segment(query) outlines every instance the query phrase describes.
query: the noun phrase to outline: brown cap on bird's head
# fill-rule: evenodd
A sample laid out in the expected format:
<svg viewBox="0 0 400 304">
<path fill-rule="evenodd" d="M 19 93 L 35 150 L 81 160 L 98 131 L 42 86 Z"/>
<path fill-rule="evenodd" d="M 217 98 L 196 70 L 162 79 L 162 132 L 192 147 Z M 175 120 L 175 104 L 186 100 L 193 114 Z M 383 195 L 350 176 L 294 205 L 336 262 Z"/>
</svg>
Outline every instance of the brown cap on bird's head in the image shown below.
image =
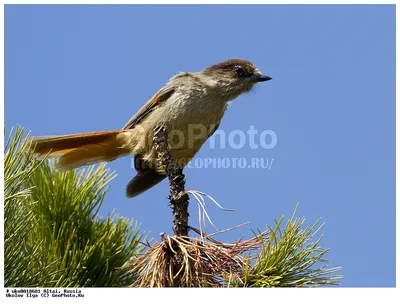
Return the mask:
<svg viewBox="0 0 400 304">
<path fill-rule="evenodd" d="M 250 80 L 252 82 L 261 82 L 271 80 L 272 78 L 268 76 L 261 74 L 255 65 L 249 61 L 244 59 L 230 59 L 213 65 L 203 70 L 202 73 L 206 75 L 213 76 L 213 75 L 221 77 L 221 76 L 228 75 L 231 77 Z"/>
<path fill-rule="evenodd" d="M 219 96 L 229 101 L 244 93 L 251 91 L 256 83 L 267 81 L 273 79 L 270 77 L 262 74 L 253 63 L 244 59 L 230 59 L 225 61 L 215 64 L 201 71 L 201 74 L 211 78 L 217 85 Z"/>
</svg>

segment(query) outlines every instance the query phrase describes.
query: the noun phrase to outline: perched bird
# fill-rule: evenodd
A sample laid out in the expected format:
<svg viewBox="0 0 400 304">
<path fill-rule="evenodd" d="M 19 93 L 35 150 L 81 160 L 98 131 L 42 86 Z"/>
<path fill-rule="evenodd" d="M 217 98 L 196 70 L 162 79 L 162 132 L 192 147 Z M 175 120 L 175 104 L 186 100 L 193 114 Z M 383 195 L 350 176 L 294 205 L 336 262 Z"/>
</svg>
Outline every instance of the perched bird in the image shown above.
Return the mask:
<svg viewBox="0 0 400 304">
<path fill-rule="evenodd" d="M 176 75 L 149 100 L 144 105 L 126 124 L 121 130 L 104 131 L 58 136 L 34 137 L 33 142 L 33 151 L 37 157 L 45 156 L 60 157 L 55 167 L 59 170 L 68 170 L 99 162 L 108 162 L 127 155 L 135 155 L 135 167 L 138 173 L 128 184 L 126 191 L 127 197 L 134 197 L 154 186 L 166 177 L 165 171 L 158 165 L 155 150 L 152 143 L 155 128 L 161 126 L 165 127 L 170 152 L 183 168 L 194 157 L 204 143 L 217 129 L 227 107 L 227 103 L 242 94 L 251 90 L 256 83 L 271 80 L 271 77 L 261 74 L 254 64 L 244 59 L 231 59 L 213 65 L 199 72 L 183 72 Z"/>
</svg>

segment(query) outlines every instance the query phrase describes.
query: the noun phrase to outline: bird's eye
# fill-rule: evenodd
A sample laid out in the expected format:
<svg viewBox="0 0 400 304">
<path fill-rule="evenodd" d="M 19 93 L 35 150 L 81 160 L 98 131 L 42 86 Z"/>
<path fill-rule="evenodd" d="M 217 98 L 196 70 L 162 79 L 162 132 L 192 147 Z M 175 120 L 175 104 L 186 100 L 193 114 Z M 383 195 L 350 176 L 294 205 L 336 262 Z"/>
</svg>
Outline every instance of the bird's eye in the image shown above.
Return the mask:
<svg viewBox="0 0 400 304">
<path fill-rule="evenodd" d="M 240 77 L 246 76 L 247 74 L 247 73 L 243 67 L 239 66 L 235 66 L 235 70 L 237 75 Z"/>
</svg>

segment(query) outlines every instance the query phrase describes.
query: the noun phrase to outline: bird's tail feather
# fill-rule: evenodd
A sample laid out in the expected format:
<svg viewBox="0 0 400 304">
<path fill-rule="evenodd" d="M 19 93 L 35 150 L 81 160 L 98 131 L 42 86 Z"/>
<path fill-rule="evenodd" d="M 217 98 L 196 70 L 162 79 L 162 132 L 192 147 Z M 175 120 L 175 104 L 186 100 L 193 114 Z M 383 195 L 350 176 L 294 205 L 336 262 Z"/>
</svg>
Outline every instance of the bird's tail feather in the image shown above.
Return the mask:
<svg viewBox="0 0 400 304">
<path fill-rule="evenodd" d="M 116 130 L 112 131 L 93 132 L 60 136 L 37 137 L 33 138 L 33 143 L 32 148 L 35 155 L 40 158 L 44 156 L 55 157 L 59 157 L 56 169 L 63 171 L 73 169 L 85 165 L 93 164 L 98 162 L 111 161 L 117 158 L 130 154 L 130 150 L 125 145 L 127 137 L 126 130 Z"/>
</svg>

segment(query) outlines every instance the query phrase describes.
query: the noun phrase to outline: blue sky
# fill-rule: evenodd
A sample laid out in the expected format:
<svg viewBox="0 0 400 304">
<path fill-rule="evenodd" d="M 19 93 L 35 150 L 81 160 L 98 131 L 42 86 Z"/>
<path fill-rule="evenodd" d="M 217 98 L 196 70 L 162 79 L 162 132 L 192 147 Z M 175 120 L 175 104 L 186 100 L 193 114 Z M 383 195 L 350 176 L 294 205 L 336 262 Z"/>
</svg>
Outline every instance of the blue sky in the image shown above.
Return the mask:
<svg viewBox="0 0 400 304">
<path fill-rule="evenodd" d="M 244 5 L 240 6 L 207 5 L 141 6 L 133 5 L 83 6 L 5 6 L 5 117 L 8 127 L 20 124 L 35 135 L 54 135 L 121 128 L 130 117 L 172 76 L 180 71 L 198 71 L 214 63 L 230 58 L 245 58 L 255 63 L 261 71 L 273 78 L 270 82 L 259 84 L 254 91 L 235 100 L 225 115 L 220 128 L 227 133 L 236 130 L 247 131 L 252 125 L 257 130 L 273 130 L 277 136 L 277 145 L 272 149 L 252 149 L 246 144 L 242 149 L 212 148 L 206 142 L 197 158 L 262 158 L 274 161 L 270 169 L 186 169 L 187 188 L 207 192 L 225 207 L 236 209 L 234 213 L 225 212 L 209 204 L 208 211 L 216 224 L 221 230 L 250 220 L 248 226 L 221 236 L 222 240 L 234 240 L 241 236 L 252 237 L 251 229 L 263 229 L 283 214 L 288 218 L 299 201 L 298 216 L 304 216 L 309 225 L 321 216 L 325 223 L 323 245 L 329 248 L 330 267 L 343 266 L 341 286 L 395 286 L 395 5 L 355 6 Z M 127 157 L 108 164 L 119 176 L 114 180 L 100 212 L 104 217 L 113 210 L 126 217 L 133 218 L 142 223 L 142 229 L 158 240 L 160 231 L 171 235 L 172 217 L 167 198 L 169 189 L 166 181 L 137 198 L 125 198 L 125 186 L 135 173 Z M 190 206 L 190 225 L 198 226 L 196 202 L 192 198 Z"/>
</svg>

